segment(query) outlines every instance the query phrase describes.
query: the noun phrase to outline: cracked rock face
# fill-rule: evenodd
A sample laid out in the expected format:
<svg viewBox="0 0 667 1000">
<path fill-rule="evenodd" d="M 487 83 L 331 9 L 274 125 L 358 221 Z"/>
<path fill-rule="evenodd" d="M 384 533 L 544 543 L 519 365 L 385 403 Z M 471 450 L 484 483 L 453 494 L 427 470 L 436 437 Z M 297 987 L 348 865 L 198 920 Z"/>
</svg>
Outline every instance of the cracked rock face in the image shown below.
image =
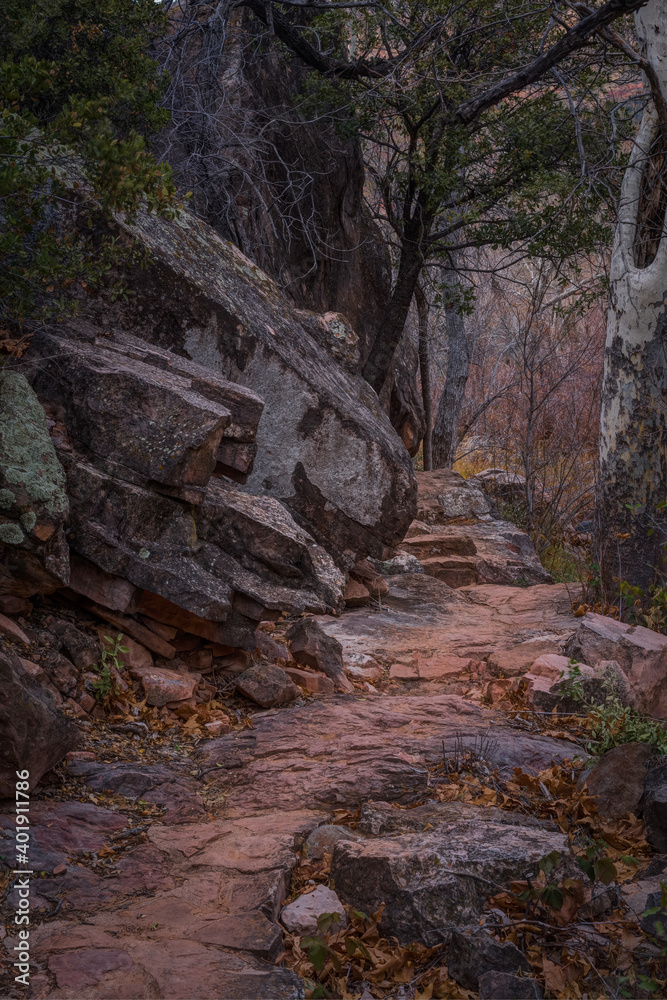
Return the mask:
<svg viewBox="0 0 667 1000">
<path fill-rule="evenodd" d="M 73 557 L 72 589 L 101 605 L 133 614 L 139 611 L 223 644 L 254 648 L 253 634 L 259 621 L 283 612 L 337 610 L 342 604 L 343 575 L 329 554 L 294 519 L 289 510 L 276 498 L 242 492 L 231 479 L 245 479 L 253 467 L 256 431 L 264 403 L 256 394 L 196 364 L 130 337 L 109 347 L 84 323 L 62 335 L 38 334 L 31 345 L 29 376 L 59 431 L 54 437 L 66 474 L 70 511 L 67 538 Z M 44 433 L 64 483 L 64 474 L 50 438 Z M 44 413 L 29 384 L 25 390 Z"/>
<path fill-rule="evenodd" d="M 266 274 L 197 219 L 188 216 L 173 222 L 142 216 L 122 230 L 139 246 L 151 250 L 147 267 L 126 276 L 134 290 L 132 305 L 94 301 L 87 308 L 94 320 L 96 310 L 117 341 L 130 334 L 196 361 L 200 366 L 255 392 L 266 404 L 257 429 L 257 454 L 245 488 L 250 492 L 280 499 L 313 537 L 346 569 L 368 554 L 381 558 L 384 548 L 398 544 L 415 513 L 416 485 L 410 458 L 370 387 L 358 376 L 347 374 L 312 337 L 301 313 L 292 306 Z"/>
</svg>

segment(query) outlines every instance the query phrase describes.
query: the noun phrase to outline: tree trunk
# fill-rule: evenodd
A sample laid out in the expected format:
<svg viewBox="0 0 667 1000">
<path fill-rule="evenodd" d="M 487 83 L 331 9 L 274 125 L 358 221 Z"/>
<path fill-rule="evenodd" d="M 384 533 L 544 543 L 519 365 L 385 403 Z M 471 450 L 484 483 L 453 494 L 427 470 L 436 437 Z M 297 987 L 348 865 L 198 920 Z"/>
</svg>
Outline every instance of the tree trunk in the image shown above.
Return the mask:
<svg viewBox="0 0 667 1000">
<path fill-rule="evenodd" d="M 429 306 L 419 282 L 414 290 L 418 313 L 419 347 L 419 359 L 422 399 L 425 421 L 425 429 L 423 441 L 423 471 L 429 471 L 433 468 L 432 461 L 432 397 L 430 359 L 428 329 Z"/>
<path fill-rule="evenodd" d="M 432 216 L 418 221 L 413 219 L 403 238 L 398 274 L 391 299 L 379 325 L 372 347 L 362 373 L 365 380 L 380 394 L 390 371 L 396 349 L 400 341 L 424 261 L 423 248 L 428 236 L 432 222 Z"/>
<path fill-rule="evenodd" d="M 597 559 L 601 567 L 605 601 L 614 601 L 618 591 L 619 578 L 646 591 L 664 573 L 667 518 L 663 505 L 667 498 L 667 241 L 664 237 L 666 187 L 664 175 L 664 133 L 654 106 L 646 109 L 623 183 L 616 236 L 612 255 L 610 298 L 603 381 L 595 542 Z M 645 57 L 653 70 L 652 83 L 667 97 L 667 53 L 664 40 L 667 27 L 667 0 L 651 0 L 636 16 L 637 31 Z"/>
<path fill-rule="evenodd" d="M 432 437 L 432 459 L 434 468 L 451 468 L 455 461 L 458 442 L 458 430 L 470 365 L 469 350 L 463 315 L 455 308 L 445 308 L 447 342 L 447 365 L 444 388 L 440 399 Z M 455 272 L 448 272 L 446 283 L 453 287 L 456 281 Z"/>
</svg>

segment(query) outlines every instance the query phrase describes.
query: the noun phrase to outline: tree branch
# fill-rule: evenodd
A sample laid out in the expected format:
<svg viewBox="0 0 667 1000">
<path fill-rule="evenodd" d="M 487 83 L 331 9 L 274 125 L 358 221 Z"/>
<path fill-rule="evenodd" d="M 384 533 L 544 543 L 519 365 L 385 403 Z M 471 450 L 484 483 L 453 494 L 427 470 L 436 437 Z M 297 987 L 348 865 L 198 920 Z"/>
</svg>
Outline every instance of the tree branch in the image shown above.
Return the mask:
<svg viewBox="0 0 667 1000">
<path fill-rule="evenodd" d="M 601 8 L 583 18 L 565 33 L 563 37 L 544 53 L 518 71 L 476 97 L 463 103 L 454 114 L 454 118 L 463 124 L 469 124 L 490 108 L 539 79 L 568 56 L 587 44 L 591 36 L 596 33 L 621 16 L 634 12 L 646 4 L 648 0 L 609 0 Z"/>
</svg>

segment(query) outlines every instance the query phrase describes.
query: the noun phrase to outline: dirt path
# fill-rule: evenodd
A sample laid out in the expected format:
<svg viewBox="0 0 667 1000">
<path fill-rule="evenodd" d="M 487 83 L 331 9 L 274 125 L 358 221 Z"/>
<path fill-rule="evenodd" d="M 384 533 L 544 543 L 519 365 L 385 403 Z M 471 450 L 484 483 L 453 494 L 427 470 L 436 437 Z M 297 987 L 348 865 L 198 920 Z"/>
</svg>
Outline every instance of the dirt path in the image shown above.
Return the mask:
<svg viewBox="0 0 667 1000">
<path fill-rule="evenodd" d="M 161 998 L 287 999 L 304 997 L 303 982 L 291 970 L 273 964 L 283 950 L 283 930 L 277 921 L 304 838 L 339 810 L 352 810 L 371 801 L 410 805 L 427 800 L 433 769 L 445 754 L 484 744 L 488 760 L 502 770 L 517 766 L 533 772 L 573 753 L 571 743 L 526 732 L 463 694 L 474 687 L 471 666 L 493 651 L 548 634 L 556 639 L 575 628 L 566 587 L 540 586 L 525 589 L 487 586 L 454 595 L 426 576 L 394 587 L 383 611 L 358 610 L 322 623 L 342 641 L 349 662 L 367 670 L 371 659 L 382 668 L 379 690 L 332 696 L 255 714 L 252 728 L 184 748 L 175 733 L 171 742 L 152 749 L 148 734 L 126 733 L 135 760 L 100 760 L 100 743 L 90 742 L 97 759 L 70 764 L 64 788 L 39 791 L 32 805 L 32 865 L 45 876 L 33 881 L 32 982 L 28 996 L 55 1000 Z M 26 996 L 7 976 L 5 996 Z M 11 955 L 15 939 L 5 931 L 5 953 Z M 14 820 L 6 813 L 0 820 L 8 836 Z M 11 892 L 5 901 L 8 915 L 15 901 Z"/>
</svg>

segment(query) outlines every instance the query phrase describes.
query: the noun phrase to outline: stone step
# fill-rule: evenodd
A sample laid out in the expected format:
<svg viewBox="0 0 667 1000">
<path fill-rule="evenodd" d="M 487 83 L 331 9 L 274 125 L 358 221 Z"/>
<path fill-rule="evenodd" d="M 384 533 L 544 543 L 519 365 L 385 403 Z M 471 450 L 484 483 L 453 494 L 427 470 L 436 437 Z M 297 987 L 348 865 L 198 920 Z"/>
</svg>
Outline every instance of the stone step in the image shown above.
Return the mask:
<svg viewBox="0 0 667 1000">
<path fill-rule="evenodd" d="M 475 556 L 477 551 L 474 541 L 464 533 L 448 532 L 439 532 L 420 535 L 404 539 L 399 548 L 415 556 L 420 560 L 434 556 Z"/>
<path fill-rule="evenodd" d="M 458 588 L 477 584 L 479 576 L 474 559 L 453 555 L 448 556 L 434 556 L 420 560 L 426 574 L 435 578 L 445 583 L 452 588 Z"/>
</svg>

